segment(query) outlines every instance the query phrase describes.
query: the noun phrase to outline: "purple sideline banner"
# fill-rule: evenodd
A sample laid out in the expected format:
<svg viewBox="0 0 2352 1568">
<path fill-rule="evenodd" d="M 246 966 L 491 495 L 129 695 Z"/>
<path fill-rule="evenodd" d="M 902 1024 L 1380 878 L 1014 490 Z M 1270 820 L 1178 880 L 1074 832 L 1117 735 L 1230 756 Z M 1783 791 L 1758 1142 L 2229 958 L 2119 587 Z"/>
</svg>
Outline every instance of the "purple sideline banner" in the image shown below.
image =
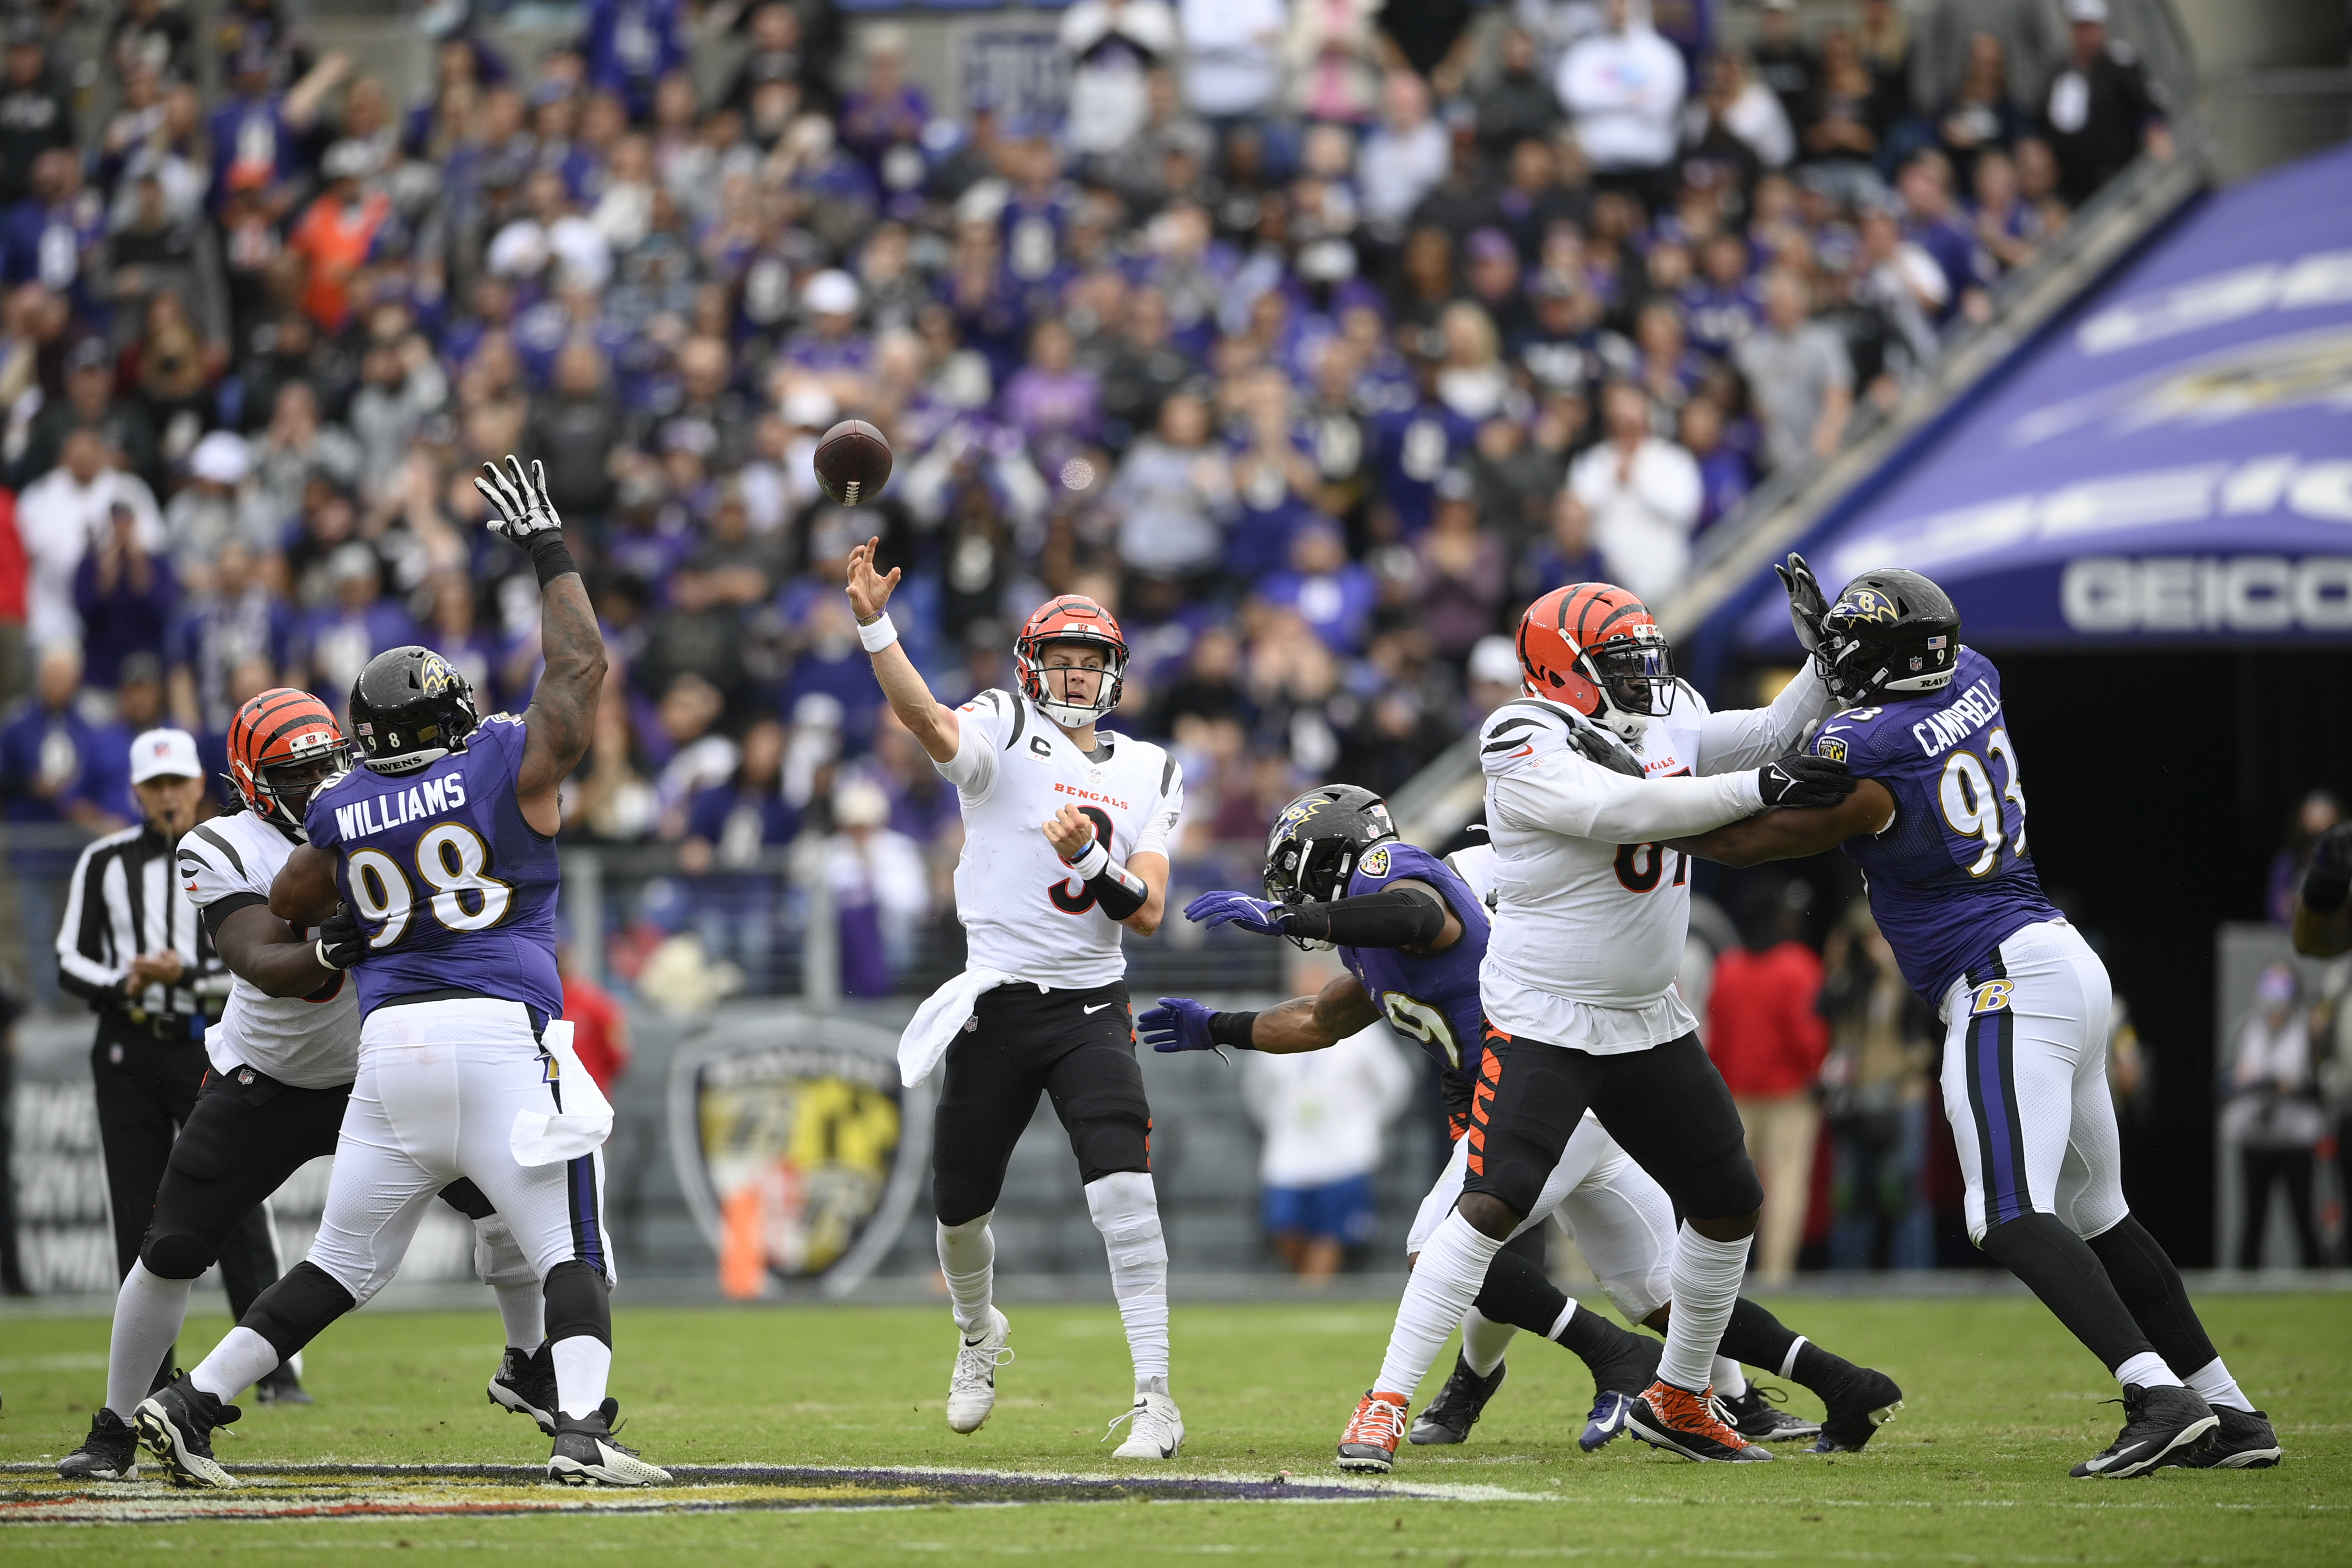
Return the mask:
<svg viewBox="0 0 2352 1568">
<path fill-rule="evenodd" d="M 1929 574 L 1955 596 L 1969 642 L 1980 647 L 2075 648 L 2194 643 L 2247 646 L 2352 639 L 2352 145 L 2345 145 L 2215 196 L 2084 300 L 2008 370 L 2001 384 L 1922 448 L 1870 500 L 1805 548 L 1828 591 L 1871 567 L 1903 566 Z M 1773 592 L 1741 619 L 1738 645 L 1748 653 L 1795 652 L 1784 605 Z"/>
</svg>

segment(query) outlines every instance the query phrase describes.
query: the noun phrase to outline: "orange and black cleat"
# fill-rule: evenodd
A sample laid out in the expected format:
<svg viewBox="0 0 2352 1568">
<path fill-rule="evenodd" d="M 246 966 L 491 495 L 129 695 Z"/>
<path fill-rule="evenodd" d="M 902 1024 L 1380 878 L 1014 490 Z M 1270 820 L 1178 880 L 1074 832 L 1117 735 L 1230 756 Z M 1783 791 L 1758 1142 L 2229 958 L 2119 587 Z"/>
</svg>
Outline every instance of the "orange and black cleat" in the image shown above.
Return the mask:
<svg viewBox="0 0 2352 1568">
<path fill-rule="evenodd" d="M 1407 1426 L 1408 1406 L 1404 1394 L 1370 1391 L 1360 1403 L 1339 1444 L 1337 1464 L 1343 1470 L 1378 1474 L 1387 1474 L 1393 1467 L 1396 1450 Z"/>
<path fill-rule="evenodd" d="M 1661 1380 L 1654 1382 L 1626 1411 L 1626 1429 L 1639 1440 L 1696 1461 L 1709 1462 L 1771 1461 L 1775 1457 L 1761 1446 L 1750 1444 L 1723 1418 L 1726 1414 L 1711 1390 L 1696 1394 Z"/>
</svg>

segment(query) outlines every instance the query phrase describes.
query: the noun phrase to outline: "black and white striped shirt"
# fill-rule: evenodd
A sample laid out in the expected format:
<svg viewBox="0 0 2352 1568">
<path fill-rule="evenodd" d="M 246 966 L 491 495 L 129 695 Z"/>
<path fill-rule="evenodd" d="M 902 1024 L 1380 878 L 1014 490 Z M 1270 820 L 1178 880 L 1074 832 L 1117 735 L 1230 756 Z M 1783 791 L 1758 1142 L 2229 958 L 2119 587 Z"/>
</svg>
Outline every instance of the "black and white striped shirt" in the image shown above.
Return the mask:
<svg viewBox="0 0 2352 1568">
<path fill-rule="evenodd" d="M 57 942 L 60 984 L 100 1008 L 117 1007 L 155 1014 L 192 1015 L 218 1009 L 232 979 L 217 956 L 199 912 L 181 890 L 171 841 L 144 825 L 101 837 L 85 848 L 73 872 Z M 130 996 L 121 988 L 134 956 L 171 949 L 179 952 L 184 965 L 181 983 L 167 986 L 158 982 Z"/>
</svg>

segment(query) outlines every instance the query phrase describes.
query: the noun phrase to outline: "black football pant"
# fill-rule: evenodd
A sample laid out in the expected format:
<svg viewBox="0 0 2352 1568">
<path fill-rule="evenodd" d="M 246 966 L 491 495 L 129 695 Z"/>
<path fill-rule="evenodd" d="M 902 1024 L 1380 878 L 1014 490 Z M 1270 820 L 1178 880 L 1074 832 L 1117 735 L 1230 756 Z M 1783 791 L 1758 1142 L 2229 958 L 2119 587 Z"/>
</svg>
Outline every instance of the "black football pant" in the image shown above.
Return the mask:
<svg viewBox="0 0 2352 1568">
<path fill-rule="evenodd" d="M 933 1195 L 936 1216 L 943 1225 L 959 1226 L 993 1211 L 1013 1149 L 1032 1119 L 1041 1092 L 1050 1097 L 1087 1184 L 1117 1172 L 1148 1172 L 1150 1116 L 1135 1047 L 1127 988 L 1123 982 L 1092 989 L 1041 991 L 1033 984 L 1014 983 L 984 993 L 976 1003 L 973 1026 L 959 1037 L 945 1057 L 945 1079 L 933 1125 Z"/>
</svg>

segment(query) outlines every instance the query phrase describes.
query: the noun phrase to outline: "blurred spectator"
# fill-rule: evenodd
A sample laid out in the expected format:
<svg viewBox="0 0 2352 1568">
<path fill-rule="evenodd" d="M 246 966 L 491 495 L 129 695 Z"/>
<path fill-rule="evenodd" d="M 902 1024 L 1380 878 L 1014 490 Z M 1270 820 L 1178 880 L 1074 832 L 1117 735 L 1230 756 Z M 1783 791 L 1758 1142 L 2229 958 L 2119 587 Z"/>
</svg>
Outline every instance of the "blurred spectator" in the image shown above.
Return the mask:
<svg viewBox="0 0 2352 1568">
<path fill-rule="evenodd" d="M 1286 61 L 1290 74 L 1288 102 L 1292 111 L 1312 122 L 1361 124 L 1377 111 L 1381 76 L 1381 51 L 1374 22 L 1380 7 L 1373 0 L 1296 0 L 1285 42 Z"/>
<path fill-rule="evenodd" d="M 1490 162 L 1517 155 L 1517 148 L 1530 145 L 1549 151 L 1545 140 L 1561 118 L 1559 101 L 1550 83 L 1543 76 L 1537 41 L 1523 26 L 1506 27 L 1496 48 L 1494 77 L 1475 94 L 1475 131 L 1482 150 Z"/>
<path fill-rule="evenodd" d="M 1910 58 L 1910 100 L 1927 113 L 1953 101 L 1969 74 L 1977 34 L 1984 34 L 1996 40 L 2007 72 L 2006 93 L 2013 103 L 2032 102 L 2064 62 L 2068 48 L 2054 0 L 1932 0 L 1917 16 Z"/>
<path fill-rule="evenodd" d="M 1507 558 L 1503 538 L 1479 527 L 1478 510 L 1465 484 L 1457 487 L 1465 492 L 1449 497 L 1443 483 L 1431 528 L 1413 545 L 1419 574 L 1415 588 L 1423 626 L 1436 650 L 1450 659 L 1462 660 L 1496 625 L 1506 587 Z"/>
<path fill-rule="evenodd" d="M 1822 958 L 1797 938 L 1811 889 L 1799 881 L 1757 888 L 1741 929 L 1742 945 L 1717 955 L 1707 1001 L 1707 1048 L 1735 1098 L 1766 1195 L 1758 1232 L 1758 1280 L 1768 1287 L 1785 1284 L 1791 1277 L 1810 1205 L 1813 1161 L 1821 1115 L 1812 1089 L 1830 1046 L 1829 1031 L 1815 1008 L 1824 981 Z"/>
<path fill-rule="evenodd" d="M 1680 586 L 1689 558 L 1689 538 L 1697 522 L 1704 500 L 1700 472 L 1689 451 L 1652 434 L 1649 402 L 1640 389 L 1623 381 L 1609 384 L 1602 396 L 1603 439 L 1577 460 L 1568 479 L 1570 490 L 1591 519 L 1591 538 L 1601 557 L 1607 578 L 1652 604 L 1661 603 Z"/>
<path fill-rule="evenodd" d="M 1732 356 L 1754 395 L 1768 468 L 1780 468 L 1831 457 L 1840 446 L 1852 405 L 1853 366 L 1839 338 L 1831 328 L 1808 319 L 1807 286 L 1795 272 L 1780 268 L 1764 280 L 1764 320 L 1734 349 Z"/>
<path fill-rule="evenodd" d="M 128 502 L 115 501 L 110 506 L 107 522 L 76 570 L 75 605 L 82 625 L 88 684 L 111 691 L 126 658 L 141 653 L 160 657 L 170 618 L 178 598 L 178 585 L 167 557 L 151 553 L 142 542 L 139 519 Z"/>
<path fill-rule="evenodd" d="M 1825 947 L 1821 1009 L 1829 1023 L 1831 1048 L 1821 1072 L 1823 1113 L 1833 1149 L 1830 1263 L 1836 1269 L 1929 1268 L 1936 1264 L 1932 1213 L 1926 1193 L 1928 1078 L 1937 1058 L 1938 1021 L 1906 984 L 1864 901 L 1857 901 Z"/>
<path fill-rule="evenodd" d="M 1081 0 L 1063 15 L 1059 40 L 1070 61 L 1067 148 L 1081 157 L 1112 153 L 1143 129 L 1150 111 L 1148 79 L 1153 68 L 1175 56 L 1179 40 L 1175 14 L 1163 0 Z"/>
<path fill-rule="evenodd" d="M 1522 693 L 1523 679 L 1513 640 L 1499 634 L 1489 634 L 1475 644 L 1467 662 L 1467 694 L 1465 731 L 1478 726 L 1494 709 Z"/>
<path fill-rule="evenodd" d="M 2006 149 L 2014 143 L 2022 121 L 2008 93 L 2006 67 L 1999 39 L 1990 33 L 1979 32 L 1970 37 L 1968 69 L 1954 97 L 1943 107 L 1937 127 L 1939 142 L 1963 184 L 1971 180 L 1975 157 L 1990 149 Z"/>
<path fill-rule="evenodd" d="M 1795 0 L 1762 0 L 1758 16 L 1758 36 L 1748 50 L 1758 79 L 1779 102 L 1787 123 L 1793 127 L 1806 123 L 1820 79 L 1820 61 L 1798 31 Z"/>
<path fill-rule="evenodd" d="M 5 52 L 0 58 L 0 206 L 13 206 L 29 193 L 29 176 L 42 153 L 72 148 L 76 132 L 71 105 L 48 79 L 46 53 L 48 34 L 38 18 L 22 15 L 6 23 Z"/>
<path fill-rule="evenodd" d="M 1677 121 L 1687 86 L 1682 54 L 1653 28 L 1647 0 L 1607 0 L 1605 26 L 1572 46 L 1561 58 L 1555 89 L 1574 122 L 1577 139 L 1598 180 L 1633 190 L 1655 207 L 1665 206 L 1673 193 L 1663 182 L 1676 153 Z"/>
<path fill-rule="evenodd" d="M 1378 236 L 1393 240 L 1424 195 L 1444 179 L 1454 162 L 1450 141 L 1443 125 L 1432 116 L 1428 88 L 1417 75 L 1391 70 L 1382 82 L 1381 119 L 1362 140 L 1357 157 L 1356 182 L 1364 216 Z"/>
<path fill-rule="evenodd" d="M 0 791 L 7 820 L 19 823 L 72 822 L 96 834 L 123 826 L 130 817 L 127 757 L 111 755 L 105 745 L 110 731 L 84 717 L 79 707 L 84 664 L 79 647 L 66 643 L 43 648 L 36 663 L 34 689 L 28 703 L 0 731 Z"/>
<path fill-rule="evenodd" d="M 80 642 L 85 633 L 75 588 L 84 558 L 100 542 L 111 536 L 115 507 L 127 507 L 141 550 L 160 554 L 166 539 L 152 492 L 141 479 L 108 465 L 111 455 L 99 431 L 79 426 L 64 437 L 58 466 L 26 488 L 18 499 L 17 523 L 28 566 L 27 633 L 35 646 Z"/>
<path fill-rule="evenodd" d="M 2052 77 L 2042 104 L 2041 121 L 2062 174 L 2062 190 L 2068 203 L 2085 201 L 2144 150 L 2163 160 L 2173 156 L 2162 98 L 2130 47 L 2108 37 L 2106 0 L 2065 0 L 2072 43 L 2063 68 Z"/>
<path fill-rule="evenodd" d="M 1120 514 L 1118 544 L 1120 557 L 1131 569 L 1151 575 L 1182 578 L 1212 570 L 1223 552 L 1223 527 L 1236 502 L 1232 473 L 1225 456 L 1210 443 L 1207 409 L 1197 396 L 1181 393 L 1163 404 L 1154 434 L 1134 443 L 1121 461 L 1106 498 Z"/>
<path fill-rule="evenodd" d="M 555 952 L 563 997 L 563 1019 L 573 1026 L 572 1043 L 583 1067 L 608 1098 L 627 1070 L 633 1054 L 627 1014 L 612 993 L 580 971 L 568 929 L 561 929 Z"/>
<path fill-rule="evenodd" d="M 78 428 L 96 432 L 106 448 L 120 457 L 117 465 L 144 479 L 155 468 L 156 445 L 152 423 L 139 403 L 115 396 L 117 361 L 108 341 L 93 335 L 76 342 L 64 354 L 64 397 L 44 403 L 31 421 L 17 469 L 28 481 L 51 471 L 60 461 L 67 436 Z"/>
<path fill-rule="evenodd" d="M 2238 1150 L 2242 1206 L 2235 1266 L 2244 1270 L 2261 1267 L 2273 1186 L 2283 1189 L 2300 1268 L 2317 1268 L 2323 1259 L 2314 1215 L 2315 1149 L 2328 1130 L 2315 1084 L 2308 1017 L 2296 974 L 2286 963 L 2273 963 L 2258 977 L 2255 1009 L 2242 1026 L 2222 1089 L 2227 1099 L 2221 1122 L 2221 1140 Z"/>
<path fill-rule="evenodd" d="M 2319 837 L 2346 817 L 2342 803 L 2333 792 L 2320 788 L 2306 794 L 2291 814 L 2279 847 L 2272 859 L 2267 878 L 2265 910 L 2268 918 L 2279 926 L 2291 926 L 2300 888 Z"/>
<path fill-rule="evenodd" d="M 1178 0 L 1179 30 L 1184 42 L 1183 86 L 1186 107 L 1213 122 L 1257 119 L 1274 108 L 1282 79 L 1282 43 L 1286 25 L 1284 0 Z"/>
<path fill-rule="evenodd" d="M 1368 637 L 1378 590 L 1370 572 L 1348 559 L 1343 531 L 1330 521 L 1318 517 L 1301 526 L 1292 537 L 1288 569 L 1265 577 L 1260 590 L 1268 604 L 1294 611 L 1305 626 L 1339 653 L 1360 653 Z"/>
<path fill-rule="evenodd" d="M 1259 1166 L 1263 1225 L 1269 1239 L 1289 1270 L 1309 1281 L 1323 1282 L 1338 1272 L 1349 1253 L 1368 1247 L 1379 1230 L 1372 1175 L 1380 1162 L 1383 1131 L 1409 1100 L 1414 1079 L 1384 1024 L 1378 1024 L 1326 1049 L 1285 1056 L 1251 1051 L 1244 1058 L 1245 1102 L 1265 1134 Z"/>
<path fill-rule="evenodd" d="M 839 924 L 843 993 L 855 997 L 889 995 L 894 976 L 912 965 L 915 932 L 929 908 L 929 879 L 918 847 L 905 835 L 889 826 L 889 802 L 882 788 L 869 780 L 856 777 L 836 788 L 831 809 L 836 829 L 827 847 L 825 868 Z"/>
</svg>

